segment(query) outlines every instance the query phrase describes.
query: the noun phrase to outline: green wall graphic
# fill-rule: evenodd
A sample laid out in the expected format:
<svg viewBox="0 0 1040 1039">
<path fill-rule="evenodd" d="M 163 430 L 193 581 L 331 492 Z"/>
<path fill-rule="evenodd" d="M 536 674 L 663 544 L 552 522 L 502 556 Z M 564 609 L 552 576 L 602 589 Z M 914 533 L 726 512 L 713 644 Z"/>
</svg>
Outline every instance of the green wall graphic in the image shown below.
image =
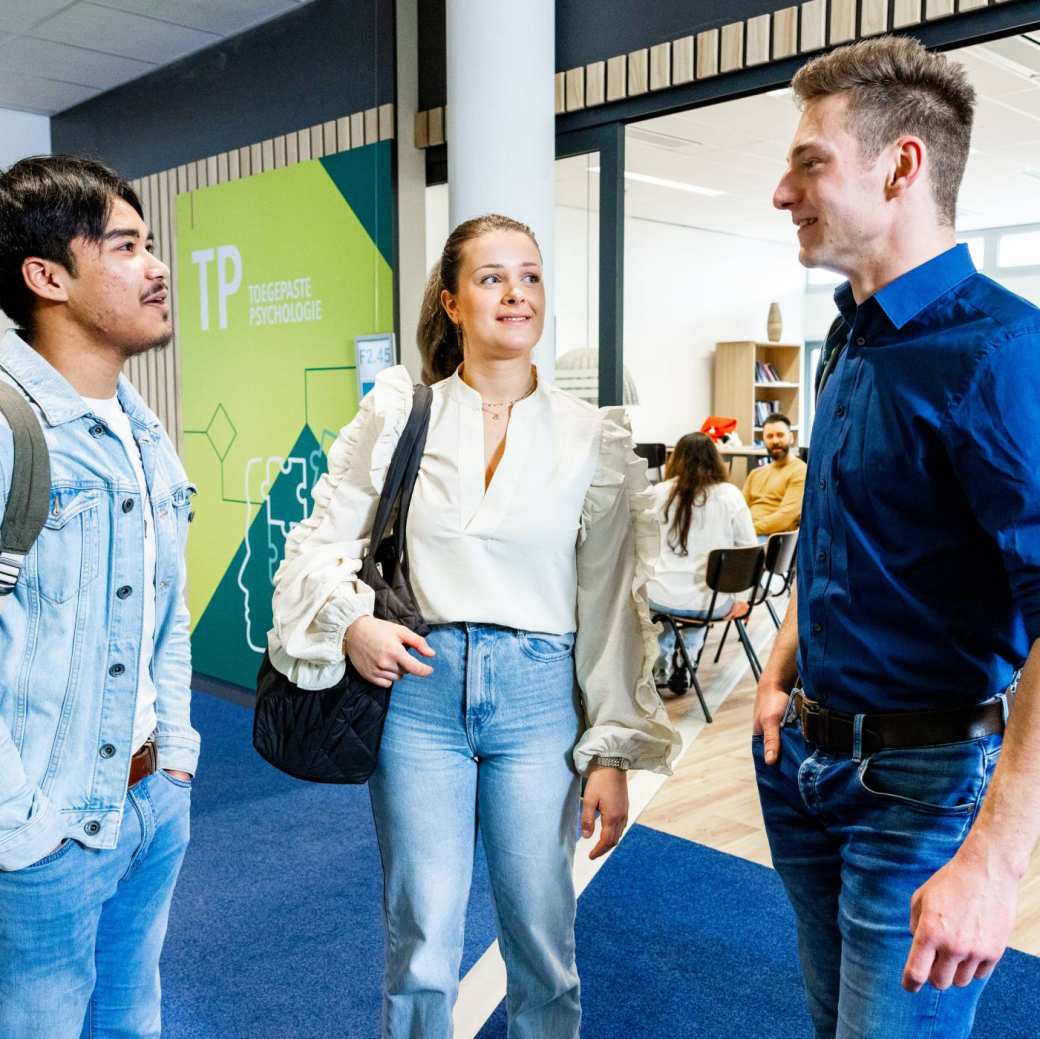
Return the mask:
<svg viewBox="0 0 1040 1039">
<path fill-rule="evenodd" d="M 199 673 L 251 688 L 271 624 L 272 577 L 282 559 L 288 532 L 311 512 L 311 488 L 326 469 L 326 455 L 340 428 L 356 414 L 358 399 L 353 337 L 393 329 L 392 208 L 390 141 L 181 195 L 177 205 L 178 335 L 180 349 L 185 466 L 199 488 L 188 551 L 189 592 L 194 667 Z"/>
</svg>

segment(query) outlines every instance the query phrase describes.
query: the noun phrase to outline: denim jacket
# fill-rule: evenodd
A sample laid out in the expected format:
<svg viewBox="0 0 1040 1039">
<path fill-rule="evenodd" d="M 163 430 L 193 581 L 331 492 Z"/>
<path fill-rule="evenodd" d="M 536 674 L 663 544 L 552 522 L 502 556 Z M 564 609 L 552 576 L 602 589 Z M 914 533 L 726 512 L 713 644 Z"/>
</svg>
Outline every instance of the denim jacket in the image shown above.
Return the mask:
<svg viewBox="0 0 1040 1039">
<path fill-rule="evenodd" d="M 28 556 L 14 593 L 0 599 L 0 871 L 17 870 L 48 854 L 65 837 L 99 849 L 116 846 L 128 781 L 143 622 L 144 529 L 140 488 L 121 442 L 62 376 L 12 330 L 0 341 L 0 378 L 22 390 L 41 421 L 50 454 L 51 505 L 45 528 Z M 189 484 L 170 438 L 134 388 L 121 376 L 117 393 L 140 448 L 151 502 L 156 542 L 156 614 L 152 673 L 157 693 L 157 742 L 160 767 L 195 773 L 200 738 L 188 720 L 191 670 L 184 555 L 194 487 Z M 0 416 L 0 508 L 10 492 L 13 451 L 10 428 Z"/>
</svg>

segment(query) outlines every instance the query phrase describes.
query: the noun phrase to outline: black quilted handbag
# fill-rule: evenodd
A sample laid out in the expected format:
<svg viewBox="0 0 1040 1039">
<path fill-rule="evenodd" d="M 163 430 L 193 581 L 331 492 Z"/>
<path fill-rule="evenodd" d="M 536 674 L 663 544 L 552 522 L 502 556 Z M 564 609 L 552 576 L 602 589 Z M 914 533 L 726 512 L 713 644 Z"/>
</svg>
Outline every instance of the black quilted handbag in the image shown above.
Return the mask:
<svg viewBox="0 0 1040 1039">
<path fill-rule="evenodd" d="M 296 778 L 321 783 L 357 784 L 366 782 L 375 768 L 391 689 L 373 685 L 359 675 L 347 658 L 345 674 L 334 686 L 319 690 L 302 690 L 277 670 L 266 652 L 258 674 L 252 745 L 271 765 Z M 388 468 L 373 525 L 371 537 L 357 577 L 375 591 L 374 616 L 404 625 L 423 636 L 430 630 L 419 612 L 409 582 L 405 530 L 410 500 L 423 453 L 429 423 L 431 390 L 416 385 L 412 410 Z"/>
</svg>

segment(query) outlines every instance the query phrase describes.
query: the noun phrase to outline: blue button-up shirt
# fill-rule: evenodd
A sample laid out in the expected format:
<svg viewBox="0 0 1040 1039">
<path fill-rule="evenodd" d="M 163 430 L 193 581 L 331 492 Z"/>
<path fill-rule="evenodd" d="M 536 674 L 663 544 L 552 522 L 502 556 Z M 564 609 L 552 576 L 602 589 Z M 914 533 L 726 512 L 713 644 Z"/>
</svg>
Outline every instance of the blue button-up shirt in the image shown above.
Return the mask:
<svg viewBox="0 0 1040 1039">
<path fill-rule="evenodd" d="M 798 555 L 799 668 L 806 694 L 834 709 L 849 713 L 948 708 L 984 701 L 1005 689 L 1040 631 L 1040 310 L 975 271 L 967 247 L 961 244 L 908 272 L 857 306 L 847 283 L 836 290 L 835 299 L 850 329 L 847 346 L 818 402 L 811 442 Z"/>
</svg>

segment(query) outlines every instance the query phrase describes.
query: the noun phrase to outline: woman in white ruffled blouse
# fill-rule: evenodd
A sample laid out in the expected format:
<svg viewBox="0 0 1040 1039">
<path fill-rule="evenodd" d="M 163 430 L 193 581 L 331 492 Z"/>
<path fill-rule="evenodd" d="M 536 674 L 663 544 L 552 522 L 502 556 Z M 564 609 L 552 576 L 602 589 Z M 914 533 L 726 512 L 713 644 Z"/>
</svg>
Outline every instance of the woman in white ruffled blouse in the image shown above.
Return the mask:
<svg viewBox="0 0 1040 1039">
<path fill-rule="evenodd" d="M 386 469 L 411 408 L 412 382 L 403 367 L 384 371 L 330 451 L 328 473 L 315 488 L 313 513 L 291 533 L 276 583 L 270 653 L 276 666 L 303 687 L 325 688 L 342 677 L 345 653 L 363 677 L 393 688 L 377 766 L 369 785 L 384 871 L 387 948 L 383 1036 L 450 1038 L 476 834 L 482 837 L 493 887 L 500 942 L 508 973 L 509 1036 L 563 1039 L 579 1034 L 579 985 L 574 956 L 575 898 L 571 874 L 579 817 L 579 776 L 587 777 L 580 830 L 588 838 L 598 812 L 602 830 L 590 857 L 600 856 L 619 841 L 628 816 L 626 769 L 668 772 L 679 741 L 662 708 L 650 673 L 658 650 L 644 592 L 659 537 L 642 461 L 636 459 L 621 409 L 597 410 L 540 380 L 529 358 L 542 333 L 545 301 L 540 252 L 529 228 L 503 216 L 468 220 L 453 231 L 427 287 L 419 331 L 426 381 L 434 384 L 430 428 L 409 514 L 407 540 L 412 588 L 432 631 L 427 638 L 372 616 L 373 592 L 356 579 Z"/>
</svg>

